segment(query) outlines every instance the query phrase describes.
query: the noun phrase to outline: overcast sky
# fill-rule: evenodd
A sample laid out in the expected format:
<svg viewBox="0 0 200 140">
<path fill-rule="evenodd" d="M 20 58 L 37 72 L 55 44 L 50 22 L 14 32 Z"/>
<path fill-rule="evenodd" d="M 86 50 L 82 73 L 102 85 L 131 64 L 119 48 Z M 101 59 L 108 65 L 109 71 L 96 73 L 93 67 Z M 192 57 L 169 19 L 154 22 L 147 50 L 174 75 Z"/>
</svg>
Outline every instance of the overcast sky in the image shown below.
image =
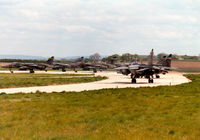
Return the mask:
<svg viewBox="0 0 200 140">
<path fill-rule="evenodd" d="M 156 54 L 161 52 L 183 54 L 196 55 L 200 54 L 200 0 L 0 0 L 0 54 L 21 54 L 43 56 L 49 56 L 53 55 L 58 56 L 83 56 L 92 54 L 97 52 L 102 55 L 129 53 L 148 54 L 153 47 Z"/>
</svg>

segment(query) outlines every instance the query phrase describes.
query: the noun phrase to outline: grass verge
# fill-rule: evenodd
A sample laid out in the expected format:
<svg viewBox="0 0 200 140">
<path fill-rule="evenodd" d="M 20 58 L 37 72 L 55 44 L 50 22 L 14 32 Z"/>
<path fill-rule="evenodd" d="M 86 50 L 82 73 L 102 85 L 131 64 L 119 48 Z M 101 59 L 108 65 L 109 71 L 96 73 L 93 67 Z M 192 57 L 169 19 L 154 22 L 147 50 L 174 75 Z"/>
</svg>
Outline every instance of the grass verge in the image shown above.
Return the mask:
<svg viewBox="0 0 200 140">
<path fill-rule="evenodd" d="M 200 73 L 200 69 L 177 69 L 176 71 L 180 72 L 191 73 Z"/>
<path fill-rule="evenodd" d="M 0 76 L 0 88 L 4 88 L 23 87 L 38 86 L 55 85 L 68 84 L 79 83 L 83 83 L 97 81 L 102 80 L 107 78 L 98 76 L 96 77 L 92 74 L 27 74 L 7 74 L 1 73 Z"/>
<path fill-rule="evenodd" d="M 193 82 L 175 86 L 168 86 L 137 88 L 115 89 L 108 89 L 91 91 L 87 91 L 76 93 L 72 92 L 50 93 L 50 94 L 38 92 L 34 94 L 29 94 L 1 95 L 0 98 L 0 139 L 47 139 L 51 140 L 80 139 L 86 140 L 111 139 L 115 140 L 134 139 L 138 140 L 143 139 L 176 139 L 193 140 L 200 139 L 200 75 L 187 75 Z"/>
</svg>

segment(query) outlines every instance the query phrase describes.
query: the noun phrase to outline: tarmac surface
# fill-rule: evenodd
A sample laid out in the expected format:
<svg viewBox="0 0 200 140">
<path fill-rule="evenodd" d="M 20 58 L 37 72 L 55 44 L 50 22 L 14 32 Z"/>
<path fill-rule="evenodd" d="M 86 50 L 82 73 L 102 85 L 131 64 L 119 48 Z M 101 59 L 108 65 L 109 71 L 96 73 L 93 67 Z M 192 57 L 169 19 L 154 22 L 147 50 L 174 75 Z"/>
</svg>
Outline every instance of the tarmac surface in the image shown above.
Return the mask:
<svg viewBox="0 0 200 140">
<path fill-rule="evenodd" d="M 34 93 L 37 91 L 45 92 L 49 93 L 53 92 L 72 91 L 78 92 L 86 90 L 95 90 L 111 88 L 126 88 L 130 87 L 134 88 L 141 87 L 152 87 L 166 85 L 176 85 L 190 82 L 190 80 L 183 76 L 183 73 L 173 72 L 171 72 L 165 75 L 160 75 L 160 79 L 154 79 L 154 83 L 148 83 L 148 79 L 137 79 L 137 83 L 132 85 L 130 76 L 126 76 L 121 74 L 117 74 L 116 72 L 99 72 L 94 75 L 99 76 L 97 75 L 109 77 L 108 78 L 108 79 L 100 81 L 87 83 L 74 84 L 60 85 L 46 86 L 32 87 L 14 88 L 0 89 L 0 93 L 14 94 L 17 93 L 21 92 L 26 93 Z M 49 72 L 35 72 L 38 73 L 57 74 L 64 74 L 61 72 L 55 72 L 51 71 Z M 90 74 L 93 72 L 79 72 L 77 73 L 84 74 Z M 4 71 L 4 73 L 9 73 L 8 71 Z M 65 72 L 68 73 L 75 73 L 73 72 Z M 21 73 L 19 72 L 14 72 L 17 73 Z M 3 71 L 0 72 L 3 73 Z"/>
</svg>

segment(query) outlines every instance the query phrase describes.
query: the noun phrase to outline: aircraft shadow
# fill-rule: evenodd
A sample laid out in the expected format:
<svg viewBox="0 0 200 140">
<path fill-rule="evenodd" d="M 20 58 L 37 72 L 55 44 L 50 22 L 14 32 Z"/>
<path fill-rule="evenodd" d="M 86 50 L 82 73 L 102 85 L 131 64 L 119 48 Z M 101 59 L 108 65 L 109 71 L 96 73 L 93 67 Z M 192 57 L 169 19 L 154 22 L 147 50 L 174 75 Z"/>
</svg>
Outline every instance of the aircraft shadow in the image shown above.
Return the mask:
<svg viewBox="0 0 200 140">
<path fill-rule="evenodd" d="M 132 85 L 143 84 L 150 84 L 146 82 L 139 82 L 135 83 L 127 82 L 114 82 L 109 84 L 128 84 Z"/>
</svg>

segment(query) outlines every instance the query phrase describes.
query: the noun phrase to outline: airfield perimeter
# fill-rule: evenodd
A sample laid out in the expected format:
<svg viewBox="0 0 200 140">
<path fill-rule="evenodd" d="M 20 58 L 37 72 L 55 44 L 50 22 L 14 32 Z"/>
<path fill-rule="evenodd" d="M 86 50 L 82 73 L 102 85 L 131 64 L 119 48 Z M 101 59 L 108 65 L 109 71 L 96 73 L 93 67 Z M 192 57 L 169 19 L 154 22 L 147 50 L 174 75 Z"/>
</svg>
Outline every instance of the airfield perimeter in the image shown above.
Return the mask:
<svg viewBox="0 0 200 140">
<path fill-rule="evenodd" d="M 154 79 L 154 83 L 149 84 L 147 79 L 137 79 L 137 84 L 132 84 L 131 81 L 130 76 L 126 76 L 119 74 L 115 72 L 99 72 L 94 75 L 106 76 L 108 79 L 100 81 L 89 83 L 74 84 L 66 85 L 60 85 L 46 86 L 32 87 L 14 88 L 0 89 L 0 93 L 3 93 L 12 94 L 21 92 L 26 93 L 33 93 L 37 91 L 45 92 L 49 93 L 53 92 L 72 91 L 78 92 L 86 90 L 95 90 L 109 88 L 123 88 L 132 87 L 136 88 L 137 87 L 149 87 L 165 85 L 176 85 L 184 83 L 190 82 L 190 80 L 183 76 L 183 73 L 173 72 L 171 72 L 165 75 L 161 75 L 160 79 Z M 58 74 L 64 74 L 61 72 L 51 72 L 53 71 L 47 72 L 41 72 L 39 71 L 35 73 L 39 73 Z M 90 74 L 93 72 L 89 72 L 82 71 L 77 73 L 81 74 Z M 8 71 L 0 71 L 0 73 L 8 73 Z M 68 73 L 75 73 L 73 72 L 65 72 Z M 14 72 L 17 73 L 21 73 L 19 72 Z"/>
</svg>

